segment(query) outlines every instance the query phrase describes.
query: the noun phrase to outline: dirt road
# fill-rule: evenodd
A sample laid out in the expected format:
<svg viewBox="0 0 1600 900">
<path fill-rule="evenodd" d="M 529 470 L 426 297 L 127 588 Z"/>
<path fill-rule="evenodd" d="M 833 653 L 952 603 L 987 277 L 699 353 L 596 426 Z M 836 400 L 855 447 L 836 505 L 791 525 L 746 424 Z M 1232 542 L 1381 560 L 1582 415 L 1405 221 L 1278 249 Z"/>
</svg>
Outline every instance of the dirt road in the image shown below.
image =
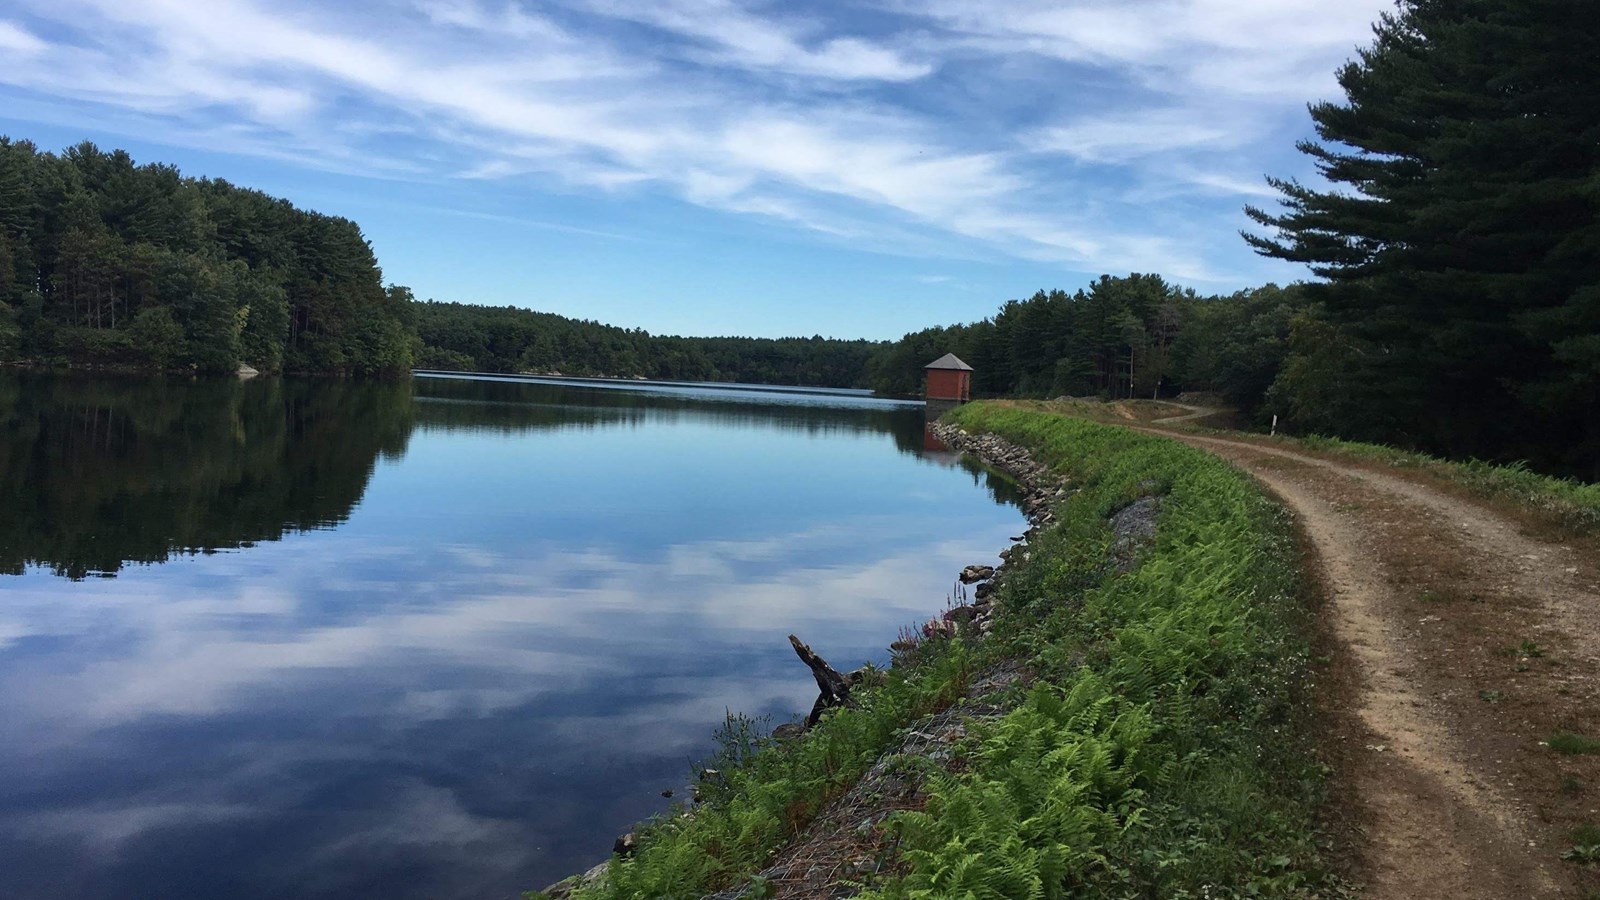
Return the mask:
<svg viewBox="0 0 1600 900">
<path fill-rule="evenodd" d="M 1530 529 L 1442 485 L 1375 467 L 1339 462 L 1249 442 L 1151 428 L 1224 457 L 1256 477 L 1294 512 L 1308 537 L 1327 600 L 1325 623 L 1329 670 L 1320 689 L 1334 787 L 1332 827 L 1350 848 L 1353 868 L 1372 898 L 1505 898 L 1581 896 L 1600 887 L 1600 868 L 1561 861 L 1574 826 L 1600 822 L 1600 756 L 1559 754 L 1544 742 L 1558 731 L 1600 737 L 1600 575 L 1592 552 L 1537 537 Z"/>
</svg>

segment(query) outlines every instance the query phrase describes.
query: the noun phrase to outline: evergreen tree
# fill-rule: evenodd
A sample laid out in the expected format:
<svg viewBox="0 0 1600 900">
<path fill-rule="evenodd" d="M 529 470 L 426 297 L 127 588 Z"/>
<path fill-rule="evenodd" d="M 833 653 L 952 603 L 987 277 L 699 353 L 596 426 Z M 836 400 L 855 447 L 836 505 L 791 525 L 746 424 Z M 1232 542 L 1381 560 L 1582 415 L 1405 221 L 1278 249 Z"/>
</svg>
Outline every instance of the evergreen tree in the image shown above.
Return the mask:
<svg viewBox="0 0 1600 900">
<path fill-rule="evenodd" d="M 189 179 L 167 164 L 136 165 L 125 151 L 106 152 L 85 141 L 57 155 L 39 152 L 31 143 L 0 138 L 0 356 L 36 362 L 161 368 L 172 366 L 213 373 L 233 372 L 241 361 L 267 372 L 286 369 L 363 374 L 403 372 L 409 368 L 417 345 L 409 300 L 386 293 L 373 251 L 354 222 L 296 209 L 291 203 L 221 182 Z"/>
<path fill-rule="evenodd" d="M 1335 370 L 1367 395 L 1338 429 L 1351 436 L 1411 444 L 1456 455 L 1526 457 L 1559 465 L 1600 458 L 1600 103 L 1600 30 L 1591 5 L 1567 0 L 1403 0 L 1375 26 L 1376 41 L 1337 73 L 1347 98 L 1310 107 L 1320 141 L 1300 144 L 1334 188 L 1323 190 L 1272 178 L 1283 195 L 1283 212 L 1246 211 L 1275 233 L 1245 237 L 1262 254 L 1308 264 L 1325 281 L 1307 287 L 1335 330 L 1319 348 L 1327 372 Z"/>
</svg>

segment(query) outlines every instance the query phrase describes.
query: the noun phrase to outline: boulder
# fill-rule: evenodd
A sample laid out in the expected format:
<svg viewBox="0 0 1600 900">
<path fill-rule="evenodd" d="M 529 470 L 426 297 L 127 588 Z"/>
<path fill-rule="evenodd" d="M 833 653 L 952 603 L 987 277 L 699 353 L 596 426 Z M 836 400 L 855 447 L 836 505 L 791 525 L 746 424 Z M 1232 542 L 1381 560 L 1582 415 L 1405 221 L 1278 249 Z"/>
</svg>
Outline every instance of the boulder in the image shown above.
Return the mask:
<svg viewBox="0 0 1600 900">
<path fill-rule="evenodd" d="M 944 613 L 943 618 L 947 622 L 959 625 L 969 623 L 977 616 L 978 612 L 972 605 L 960 605 L 951 608 Z"/>
<path fill-rule="evenodd" d="M 803 736 L 805 731 L 805 726 L 798 723 L 786 723 L 778 726 L 772 731 L 772 738 L 780 742 L 792 740 Z"/>
<path fill-rule="evenodd" d="M 970 584 L 992 578 L 995 572 L 994 567 L 983 565 L 969 565 L 962 570 L 959 576 L 960 581 L 964 584 Z"/>
</svg>

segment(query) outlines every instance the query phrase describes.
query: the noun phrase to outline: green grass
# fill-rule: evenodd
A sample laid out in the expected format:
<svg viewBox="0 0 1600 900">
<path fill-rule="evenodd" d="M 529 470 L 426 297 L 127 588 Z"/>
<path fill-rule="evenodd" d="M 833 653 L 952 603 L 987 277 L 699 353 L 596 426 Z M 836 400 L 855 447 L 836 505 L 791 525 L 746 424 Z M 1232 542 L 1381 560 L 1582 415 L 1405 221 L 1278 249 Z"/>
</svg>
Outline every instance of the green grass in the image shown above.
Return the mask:
<svg viewBox="0 0 1600 900">
<path fill-rule="evenodd" d="M 1600 755 L 1600 739 L 1593 738 L 1569 732 L 1558 732 L 1551 735 L 1546 742 L 1550 749 L 1560 753 L 1572 755 Z"/>
<path fill-rule="evenodd" d="M 1282 439 L 1307 448 L 1377 462 L 1391 466 L 1423 470 L 1461 485 L 1481 496 L 1509 501 L 1529 509 L 1563 527 L 1579 534 L 1600 534 L 1600 483 L 1588 483 L 1538 474 L 1522 463 L 1496 464 L 1475 460 L 1456 462 L 1381 445 L 1317 436 Z"/>
<path fill-rule="evenodd" d="M 1309 751 L 1309 618 L 1299 593 L 1292 527 L 1248 479 L 1206 453 L 1124 429 L 1000 404 L 975 403 L 951 414 L 968 431 L 992 431 L 1028 447 L 1080 489 L 1057 509 L 1057 523 L 1032 541 L 1030 558 L 1012 568 L 1000 591 L 1003 611 L 993 637 L 979 645 L 936 640 L 888 673 L 882 685 L 862 692 L 859 708 L 835 711 L 793 746 L 740 754 L 723 790 L 689 817 L 663 819 L 642 830 L 634 858 L 612 860 L 605 883 L 577 893 L 578 898 L 693 897 L 737 883 L 759 870 L 827 801 L 843 792 L 916 718 L 958 700 L 975 668 L 1002 657 L 1024 659 L 1039 678 L 1010 714 L 974 728 L 960 774 L 934 773 L 927 785 L 928 807 L 892 820 L 900 840 L 895 879 L 862 888 L 866 898 L 1156 897 L 1327 896 L 1342 892 L 1325 868 L 1313 822 L 1325 774 Z M 1109 515 L 1143 495 L 1163 496 L 1155 544 L 1138 568 L 1124 576 L 1108 573 Z"/>
</svg>

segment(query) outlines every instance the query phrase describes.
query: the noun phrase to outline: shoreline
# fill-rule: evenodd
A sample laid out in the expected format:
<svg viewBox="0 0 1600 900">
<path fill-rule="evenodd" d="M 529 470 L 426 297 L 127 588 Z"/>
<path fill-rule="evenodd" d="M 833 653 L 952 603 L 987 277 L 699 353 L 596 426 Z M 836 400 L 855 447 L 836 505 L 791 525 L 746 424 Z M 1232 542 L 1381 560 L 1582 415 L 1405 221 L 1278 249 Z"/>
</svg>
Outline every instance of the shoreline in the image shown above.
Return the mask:
<svg viewBox="0 0 1600 900">
<path fill-rule="evenodd" d="M 1016 482 L 1022 496 L 1020 507 L 1028 527 L 995 555 L 1000 559 L 995 565 L 969 564 L 957 576 L 962 586 L 974 585 L 972 599 L 937 613 L 920 626 L 923 637 L 963 635 L 982 640 L 991 632 L 996 611 L 991 597 L 1014 563 L 1029 558 L 1028 544 L 1039 532 L 1055 523 L 1053 506 L 1073 493 L 1066 480 L 1036 460 L 1027 449 L 993 434 L 971 434 L 958 427 L 936 421 L 928 424 L 929 432 L 951 450 L 972 457 Z M 884 767 L 887 760 L 905 756 L 933 756 L 941 746 L 965 734 L 964 720 L 972 716 L 936 713 L 910 726 L 911 738 L 885 749 L 846 795 L 820 811 L 804 831 L 812 838 L 831 836 L 814 834 L 815 824 L 825 821 L 834 808 L 860 806 L 861 794 L 870 794 L 880 803 L 897 789 L 903 792 L 909 786 L 896 780 Z M 582 873 L 569 875 L 531 895 L 564 900 L 577 890 L 598 884 L 615 858 L 631 856 L 636 832 L 660 818 L 635 823 L 616 838 L 611 855 Z M 1005 710 L 988 699 L 1023 679 L 1021 665 L 1008 661 L 985 672 L 964 699 L 979 704 L 973 708 L 989 716 Z M 804 735 L 804 727 L 786 723 L 778 725 L 766 739 L 765 751 L 784 750 L 787 743 Z M 773 852 L 780 858 L 753 877 L 768 882 L 777 874 L 787 874 L 784 857 L 804 844 L 793 840 Z M 703 896 L 703 900 L 739 900 L 750 895 L 752 879 L 731 888 Z M 888 645 L 896 658 L 914 648 L 901 639 Z M 849 822 L 836 823 L 845 829 L 860 820 L 854 815 Z M 679 815 L 694 816 L 695 807 L 691 806 Z"/>
<path fill-rule="evenodd" d="M 998 581 L 990 567 L 974 567 L 965 581 L 985 581 L 978 603 L 955 606 L 920 630 L 905 630 L 893 664 L 780 751 L 757 739 L 710 784 L 706 803 L 645 825 L 633 854 L 594 869 L 586 886 L 558 885 L 574 900 L 669 896 L 713 900 L 832 900 L 956 895 L 1031 896 L 1044 884 L 1071 895 L 1199 896 L 1204 893 L 1312 897 L 1345 889 L 1316 821 L 1326 788 L 1311 726 L 1316 716 L 1307 598 L 1287 514 L 1245 475 L 1208 453 L 1120 427 L 999 404 L 969 404 L 927 435 L 1009 474 L 1024 486 L 1029 527 L 1006 552 Z"/>
</svg>

